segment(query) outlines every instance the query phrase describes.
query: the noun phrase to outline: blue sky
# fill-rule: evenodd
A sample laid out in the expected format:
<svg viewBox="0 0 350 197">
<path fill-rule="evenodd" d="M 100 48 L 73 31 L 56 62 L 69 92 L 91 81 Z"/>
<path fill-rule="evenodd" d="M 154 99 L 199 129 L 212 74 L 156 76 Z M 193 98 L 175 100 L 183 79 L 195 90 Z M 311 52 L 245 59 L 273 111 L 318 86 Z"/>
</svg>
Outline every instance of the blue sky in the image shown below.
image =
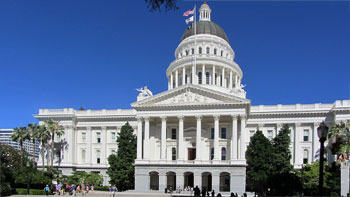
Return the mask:
<svg viewBox="0 0 350 197">
<path fill-rule="evenodd" d="M 147 85 L 155 94 L 167 90 L 166 69 L 174 59 L 174 52 L 186 27 L 182 13 L 195 5 L 200 6 L 202 1 L 178 1 L 179 10 L 167 12 L 149 12 L 144 1 L 90 0 L 0 0 L 0 128 L 13 128 L 37 121 L 31 115 L 38 113 L 38 108 L 60 108 L 71 107 L 77 109 L 81 106 L 87 109 L 104 109 L 131 108 L 130 103 L 134 102 L 138 93 L 135 89 Z M 212 20 L 224 29 L 236 54 L 235 60 L 240 66 L 243 72 L 243 83 L 246 84 L 247 98 L 251 99 L 253 105 L 264 105 L 307 103 L 332 103 L 336 100 L 349 99 L 350 83 L 349 77 L 350 69 L 350 7 L 348 1 L 218 1 L 207 1 L 212 10 Z"/>
</svg>

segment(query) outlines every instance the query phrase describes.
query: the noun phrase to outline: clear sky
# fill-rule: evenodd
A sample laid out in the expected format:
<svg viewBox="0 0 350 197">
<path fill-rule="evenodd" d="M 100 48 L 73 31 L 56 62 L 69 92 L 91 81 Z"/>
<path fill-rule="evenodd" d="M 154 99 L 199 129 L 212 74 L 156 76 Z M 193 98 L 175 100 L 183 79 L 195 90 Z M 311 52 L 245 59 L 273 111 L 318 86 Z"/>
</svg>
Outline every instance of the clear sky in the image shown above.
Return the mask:
<svg viewBox="0 0 350 197">
<path fill-rule="evenodd" d="M 135 89 L 147 85 L 154 94 L 167 90 L 166 69 L 174 59 L 174 52 L 186 27 L 182 13 L 195 5 L 199 7 L 202 1 L 178 1 L 179 10 L 167 12 L 150 12 L 143 0 L 132 1 L 112 0 L 0 0 L 0 128 L 13 128 L 37 121 L 31 115 L 37 114 L 39 108 L 69 108 L 102 109 L 131 108 L 130 103 L 135 102 L 138 93 Z M 236 54 L 235 60 L 240 66 L 243 72 L 243 84 L 246 84 L 247 98 L 252 100 L 252 105 L 265 105 L 307 103 L 332 103 L 336 100 L 349 99 L 350 83 L 350 1 L 207 1 L 212 10 L 212 20 L 224 29 Z"/>
</svg>

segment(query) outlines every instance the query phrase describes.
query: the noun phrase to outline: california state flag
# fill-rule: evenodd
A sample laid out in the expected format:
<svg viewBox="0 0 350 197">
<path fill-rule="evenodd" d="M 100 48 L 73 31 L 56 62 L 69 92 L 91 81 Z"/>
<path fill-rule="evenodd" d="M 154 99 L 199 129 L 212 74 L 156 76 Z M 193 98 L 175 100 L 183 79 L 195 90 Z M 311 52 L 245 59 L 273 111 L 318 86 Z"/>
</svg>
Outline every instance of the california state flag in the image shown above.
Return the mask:
<svg viewBox="0 0 350 197">
<path fill-rule="evenodd" d="M 185 20 L 186 24 L 188 24 L 192 22 L 193 22 L 194 16 L 191 16 L 191 17 Z"/>
</svg>

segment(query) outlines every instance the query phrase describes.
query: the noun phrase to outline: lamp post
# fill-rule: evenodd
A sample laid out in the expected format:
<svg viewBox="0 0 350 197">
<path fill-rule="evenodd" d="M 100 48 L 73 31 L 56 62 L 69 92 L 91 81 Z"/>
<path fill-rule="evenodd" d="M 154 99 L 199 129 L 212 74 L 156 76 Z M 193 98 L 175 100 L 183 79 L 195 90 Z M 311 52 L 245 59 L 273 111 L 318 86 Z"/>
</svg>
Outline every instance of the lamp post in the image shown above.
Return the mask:
<svg viewBox="0 0 350 197">
<path fill-rule="evenodd" d="M 29 173 L 30 164 L 28 160 L 26 164 L 27 170 L 27 195 L 29 195 L 29 191 L 30 185 L 29 187 L 30 181 L 29 176 L 30 178 Z"/>
<path fill-rule="evenodd" d="M 324 143 L 327 138 L 328 130 L 328 128 L 324 122 L 323 121 L 317 129 L 318 136 L 320 140 L 320 157 L 319 174 L 319 196 L 323 196 L 323 175 L 324 157 Z"/>
</svg>

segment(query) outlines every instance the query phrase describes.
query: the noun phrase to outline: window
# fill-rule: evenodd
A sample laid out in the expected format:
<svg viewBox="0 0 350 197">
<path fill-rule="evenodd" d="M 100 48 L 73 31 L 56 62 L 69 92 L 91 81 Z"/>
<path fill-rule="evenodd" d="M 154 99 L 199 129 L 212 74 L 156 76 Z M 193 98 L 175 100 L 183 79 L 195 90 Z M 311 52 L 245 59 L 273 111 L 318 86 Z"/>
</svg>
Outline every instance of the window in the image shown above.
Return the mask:
<svg viewBox="0 0 350 197">
<path fill-rule="evenodd" d="M 86 133 L 84 132 L 82 132 L 82 142 L 85 143 L 86 141 Z"/>
<path fill-rule="evenodd" d="M 194 53 L 194 48 L 192 48 L 192 51 L 191 49 L 192 52 L 192 56 Z"/>
<path fill-rule="evenodd" d="M 209 84 L 209 80 L 210 74 L 209 72 L 206 72 L 206 84 Z"/>
<path fill-rule="evenodd" d="M 97 134 L 97 143 L 101 143 L 101 133 L 99 132 L 95 133 Z"/>
<path fill-rule="evenodd" d="M 304 129 L 304 138 L 303 138 L 305 142 L 309 141 L 309 130 L 308 129 Z"/>
<path fill-rule="evenodd" d="M 268 130 L 267 133 L 267 138 L 270 140 L 272 140 L 273 136 L 273 130 Z"/>
<path fill-rule="evenodd" d="M 211 139 L 214 139 L 215 132 L 214 128 L 211 128 Z"/>
<path fill-rule="evenodd" d="M 210 52 L 210 50 L 208 46 L 206 49 L 206 53 L 209 54 Z"/>
<path fill-rule="evenodd" d="M 212 161 L 214 157 L 214 148 L 211 148 L 211 156 L 210 157 Z"/>
<path fill-rule="evenodd" d="M 56 158 L 55 156 L 55 162 L 57 163 L 61 162 L 60 161 L 61 154 L 60 151 L 57 151 L 55 154 Z"/>
<path fill-rule="evenodd" d="M 112 142 L 115 142 L 116 138 L 116 135 L 115 134 L 117 133 L 113 132 L 112 131 L 111 135 Z"/>
<path fill-rule="evenodd" d="M 100 150 L 96 150 L 96 152 L 97 164 L 100 164 Z"/>
<path fill-rule="evenodd" d="M 187 57 L 189 54 L 189 50 L 186 50 L 185 52 Z"/>
<path fill-rule="evenodd" d="M 308 150 L 306 149 L 304 149 L 303 163 L 303 164 L 307 164 L 308 162 Z"/>
<path fill-rule="evenodd" d="M 214 55 L 218 54 L 217 53 L 217 49 L 215 47 L 214 51 Z"/>
<path fill-rule="evenodd" d="M 217 73 L 215 73 L 215 80 L 214 78 L 215 81 L 215 85 L 217 85 Z"/>
<path fill-rule="evenodd" d="M 255 132 L 254 130 L 250 130 L 250 141 L 252 141 L 252 137 L 254 136 Z"/>
<path fill-rule="evenodd" d="M 176 149 L 174 146 L 172 149 L 172 160 L 176 160 Z"/>
<path fill-rule="evenodd" d="M 198 75 L 198 80 L 199 84 L 202 84 L 202 72 L 199 72 Z"/>
<path fill-rule="evenodd" d="M 116 154 L 116 153 L 115 149 L 112 149 L 111 152 L 112 154 Z"/>
<path fill-rule="evenodd" d="M 224 85 L 223 84 L 223 78 L 221 74 L 220 76 L 220 86 Z"/>
<path fill-rule="evenodd" d="M 202 54 L 202 49 L 203 48 L 199 47 L 199 54 Z"/>
<path fill-rule="evenodd" d="M 188 77 L 186 73 L 185 78 L 185 84 L 189 83 L 188 82 L 187 79 Z"/>
<path fill-rule="evenodd" d="M 87 150 L 82 150 L 81 154 L 81 158 L 83 165 L 85 163 L 86 151 Z"/>
<path fill-rule="evenodd" d="M 226 148 L 224 147 L 222 147 L 221 152 L 221 160 L 226 160 Z"/>
<path fill-rule="evenodd" d="M 221 137 L 222 139 L 226 139 L 226 128 L 221 128 Z"/>
<path fill-rule="evenodd" d="M 223 51 L 221 51 L 221 56 L 223 56 Z"/>
<path fill-rule="evenodd" d="M 172 129 L 172 134 L 171 132 L 172 136 L 171 134 L 171 139 L 176 139 L 176 129 Z"/>
</svg>

